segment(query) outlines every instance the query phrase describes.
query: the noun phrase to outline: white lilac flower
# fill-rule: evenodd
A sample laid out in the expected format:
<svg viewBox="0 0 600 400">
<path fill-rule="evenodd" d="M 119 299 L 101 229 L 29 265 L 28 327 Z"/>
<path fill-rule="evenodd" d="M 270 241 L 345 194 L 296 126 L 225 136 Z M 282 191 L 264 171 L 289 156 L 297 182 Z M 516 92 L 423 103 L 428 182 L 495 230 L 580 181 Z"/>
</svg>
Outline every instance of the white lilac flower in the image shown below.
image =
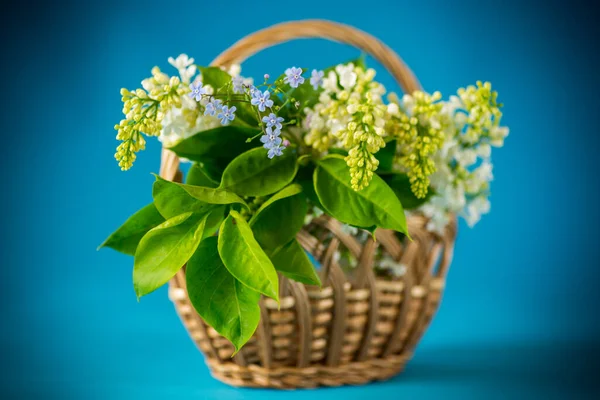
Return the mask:
<svg viewBox="0 0 600 400">
<path fill-rule="evenodd" d="M 281 130 L 282 128 L 282 124 L 281 124 L 284 120 L 285 119 L 281 117 L 277 117 L 277 115 L 273 113 L 268 114 L 270 115 L 262 117 L 262 122 L 264 122 L 267 128 L 271 128 L 275 127 L 275 129 Z"/>
<path fill-rule="evenodd" d="M 206 94 L 206 90 L 203 86 L 202 82 L 196 81 L 198 82 L 193 83 L 189 85 L 190 91 L 189 96 L 195 100 L 195 101 L 199 101 L 203 98 L 201 97 Z"/>
<path fill-rule="evenodd" d="M 317 90 L 323 83 L 324 71 L 320 70 L 313 69 L 311 75 L 310 82 L 314 89 Z"/>
<path fill-rule="evenodd" d="M 326 92 L 335 93 L 336 93 L 340 91 L 340 90 L 338 86 L 338 79 L 337 74 L 333 71 L 329 71 L 328 75 L 323 80 L 323 82 L 322 87 L 326 90 L 320 95 L 323 96 L 329 97 Z M 324 103 L 321 99 L 321 97 L 320 96 L 319 102 Z"/>
<path fill-rule="evenodd" d="M 340 65 L 336 66 L 335 70 L 339 76 L 339 82 L 342 87 L 347 90 L 352 88 L 356 83 L 357 79 L 357 75 L 355 71 L 354 72 L 354 67 L 353 63 L 350 63 L 346 65 Z"/>
<path fill-rule="evenodd" d="M 168 62 L 174 67 L 178 70 L 182 82 L 186 84 L 190 84 L 191 78 L 196 74 L 196 66 L 192 63 L 194 63 L 194 58 L 190 58 L 185 54 L 181 54 L 175 59 L 169 56 Z"/>
<path fill-rule="evenodd" d="M 384 270 L 389 271 L 392 276 L 396 277 L 400 277 L 405 275 L 407 271 L 407 267 L 403 264 L 396 261 L 390 256 L 386 254 L 381 259 L 378 264 L 378 268 Z"/>
<path fill-rule="evenodd" d="M 286 69 L 285 73 L 286 77 L 284 79 L 284 83 L 285 83 L 289 84 L 292 88 L 296 88 L 306 80 L 302 77 L 302 73 L 303 73 L 301 68 L 293 67 Z"/>
<path fill-rule="evenodd" d="M 347 224 L 343 224 L 341 227 L 342 232 L 343 232 L 349 235 L 356 236 L 358 233 L 359 232 L 358 228 L 355 227 Z"/>
<path fill-rule="evenodd" d="M 221 110 L 217 116 L 217 118 L 221 120 L 221 125 L 226 125 L 235 118 L 235 114 L 236 108 L 234 105 L 233 107 L 223 106 Z"/>
<path fill-rule="evenodd" d="M 239 76 L 241 72 L 241 65 L 237 64 L 231 64 L 227 72 L 230 76 L 235 77 Z"/>
<path fill-rule="evenodd" d="M 259 90 L 255 89 L 252 94 L 251 104 L 258 107 L 259 111 L 264 112 L 266 107 L 269 108 L 273 106 L 273 100 L 270 100 L 270 92 L 267 90 L 263 92 Z"/>
</svg>

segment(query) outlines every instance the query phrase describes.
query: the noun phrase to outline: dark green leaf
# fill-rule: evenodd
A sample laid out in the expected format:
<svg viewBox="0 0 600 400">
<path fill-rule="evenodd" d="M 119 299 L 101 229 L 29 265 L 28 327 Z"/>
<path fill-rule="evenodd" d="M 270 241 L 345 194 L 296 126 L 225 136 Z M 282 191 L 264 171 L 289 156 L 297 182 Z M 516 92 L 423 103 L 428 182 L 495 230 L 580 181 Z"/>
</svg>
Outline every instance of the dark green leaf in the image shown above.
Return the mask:
<svg viewBox="0 0 600 400">
<path fill-rule="evenodd" d="M 267 158 L 267 150 L 261 147 L 250 150 L 236 157 L 227 167 L 224 171 L 220 187 L 222 189 L 231 191 L 243 196 L 263 196 L 271 194 L 281 189 L 289 184 L 295 177 L 298 167 L 296 160 L 297 158 L 292 149 L 287 149 L 282 156 L 271 159 Z"/>
<path fill-rule="evenodd" d="M 215 188 L 219 186 L 219 181 L 214 181 L 205 170 L 204 168 L 197 163 L 194 163 L 190 168 L 186 178 L 186 184 L 191 185 L 198 186 L 202 186 L 206 187 Z"/>
<path fill-rule="evenodd" d="M 375 153 L 375 157 L 379 160 L 379 164 L 377 172 L 388 172 L 392 170 L 394 158 L 396 153 L 396 145 L 397 143 L 395 139 L 391 141 L 386 143 L 386 146 Z"/>
<path fill-rule="evenodd" d="M 195 251 L 203 237 L 207 215 L 201 216 L 188 212 L 172 218 L 149 231 L 141 240 L 135 254 L 133 278 L 135 292 L 138 298 L 152 292 L 164 284 L 175 275 L 178 270 L 188 261 Z"/>
<path fill-rule="evenodd" d="M 250 226 L 238 212 L 231 210 L 229 215 L 222 224 L 219 232 L 218 247 L 220 256 L 230 273 L 246 286 L 278 301 L 278 278 L 274 266 L 254 237 Z"/>
<path fill-rule="evenodd" d="M 349 169 L 342 157 L 333 155 L 322 159 L 315 171 L 314 178 L 314 183 L 317 194 L 322 204 L 330 215 L 344 223 L 362 227 L 370 227 L 375 226 L 394 230 L 408 235 L 404 211 L 400 202 L 392 190 L 378 175 L 374 174 L 369 186 L 360 191 L 353 190 L 351 186 Z"/>
<path fill-rule="evenodd" d="M 415 209 L 429 200 L 433 192 L 431 188 L 428 191 L 427 195 L 423 198 L 417 198 L 412 191 L 409 179 L 406 174 L 393 173 L 381 176 L 394 192 L 402 204 L 405 209 Z"/>
<path fill-rule="evenodd" d="M 186 281 L 188 294 L 191 302 L 198 313 L 208 324 L 232 343 L 237 351 L 247 342 L 257 328 L 260 317 L 260 309 L 258 305 L 260 294 L 239 282 L 228 270 L 223 263 L 218 252 L 218 237 L 210 237 L 202 242 L 187 264 L 186 271 Z"/>
<path fill-rule="evenodd" d="M 237 156 L 257 146 L 256 142 L 246 143 L 247 139 L 253 137 L 261 131 L 254 129 L 243 127 L 242 126 L 224 126 L 200 132 L 180 142 L 170 149 L 180 156 L 203 164 L 203 169 L 213 180 L 220 181 L 220 176 L 227 165 Z"/>
<path fill-rule="evenodd" d="M 280 247 L 273 252 L 270 257 L 277 270 L 287 277 L 294 280 L 305 284 L 321 286 L 321 282 L 312 262 L 311 262 L 306 253 L 295 238 L 285 245 Z"/>
<path fill-rule="evenodd" d="M 298 184 L 293 184 L 283 189 L 275 194 L 259 208 L 249 223 L 256 239 L 261 245 L 264 248 L 274 249 L 288 242 L 293 239 L 302 227 L 307 213 L 307 204 L 305 195 L 302 192 L 302 187 Z"/>
<path fill-rule="evenodd" d="M 124 224 L 108 237 L 98 248 L 107 247 L 129 255 L 134 255 L 139 242 L 144 235 L 151 229 L 165 221 L 153 203 L 151 203 L 138 211 L 126 220 Z"/>
</svg>

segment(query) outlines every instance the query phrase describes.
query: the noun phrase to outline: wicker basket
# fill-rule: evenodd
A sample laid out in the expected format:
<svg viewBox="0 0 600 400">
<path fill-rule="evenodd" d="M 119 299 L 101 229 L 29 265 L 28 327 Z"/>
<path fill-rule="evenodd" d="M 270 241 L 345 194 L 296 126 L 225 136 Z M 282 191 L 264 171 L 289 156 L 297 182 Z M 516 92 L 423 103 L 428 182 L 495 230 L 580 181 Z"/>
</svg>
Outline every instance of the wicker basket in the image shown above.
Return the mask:
<svg viewBox="0 0 600 400">
<path fill-rule="evenodd" d="M 442 237 L 425 230 L 426 218 L 414 215 L 407 219 L 413 242 L 404 242 L 392 231 L 377 230 L 377 241 L 369 239 L 363 244 L 343 231 L 339 222 L 323 217 L 317 219 L 299 233 L 298 240 L 321 264 L 322 288 L 307 286 L 280 277 L 281 307 L 268 297 L 261 300 L 261 320 L 256 333 L 239 353 L 232 357 L 233 345 L 205 323 L 192 307 L 186 291 L 184 270 L 180 271 L 170 283 L 169 295 L 192 338 L 204 354 L 213 376 L 226 383 L 236 386 L 285 388 L 304 388 L 358 384 L 389 378 L 400 372 L 409 358 L 439 305 L 447 271 L 451 261 L 456 232 L 455 220 L 448 227 Z M 325 21 L 300 21 L 276 25 L 247 36 L 219 56 L 212 64 L 222 66 L 241 61 L 267 47 L 296 38 L 323 38 L 354 45 L 376 58 L 391 72 L 406 93 L 420 88 L 418 81 L 393 51 L 372 36 L 348 26 Z M 384 252 L 407 267 L 406 274 L 394 280 L 377 279 L 373 271 L 374 262 Z M 182 179 L 178 159 L 171 151 L 163 150 L 160 176 L 172 180 Z M 345 275 L 333 255 L 343 247 L 359 261 L 353 274 Z"/>
</svg>

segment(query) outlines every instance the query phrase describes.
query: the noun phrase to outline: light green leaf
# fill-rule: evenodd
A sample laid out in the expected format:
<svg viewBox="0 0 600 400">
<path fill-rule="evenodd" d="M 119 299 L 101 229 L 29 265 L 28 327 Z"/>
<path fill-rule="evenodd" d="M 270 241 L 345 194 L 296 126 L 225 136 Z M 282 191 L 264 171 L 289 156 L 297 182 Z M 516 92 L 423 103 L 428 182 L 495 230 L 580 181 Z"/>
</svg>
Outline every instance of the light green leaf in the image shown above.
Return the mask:
<svg viewBox="0 0 600 400">
<path fill-rule="evenodd" d="M 302 187 L 298 184 L 293 184 L 283 189 L 272 196 L 259 208 L 253 217 L 249 222 L 256 240 L 260 243 L 263 248 L 273 249 L 287 243 L 294 238 L 303 225 L 308 208 L 305 195 L 302 192 Z"/>
<path fill-rule="evenodd" d="M 187 290 L 192 304 L 200 316 L 212 327 L 231 342 L 237 351 L 248 341 L 255 331 L 258 325 L 260 317 L 260 308 L 258 304 L 260 298 L 260 294 L 239 282 L 228 270 L 223 263 L 218 252 L 218 237 L 204 239 L 187 264 L 186 271 Z"/>
<path fill-rule="evenodd" d="M 205 85 L 209 85 L 216 91 L 227 85 L 231 82 L 232 78 L 227 72 L 218 67 L 199 67 L 202 77 L 202 83 Z"/>
<path fill-rule="evenodd" d="M 257 146 L 256 142 L 247 143 L 246 140 L 254 136 L 260 132 L 258 129 L 230 125 L 202 131 L 182 141 L 169 149 L 173 151 L 179 156 L 204 164 L 204 169 L 210 169 L 211 176 L 220 175 L 225 168 L 235 157 L 244 152 Z"/>
<path fill-rule="evenodd" d="M 205 203 L 214 204 L 231 204 L 238 203 L 247 207 L 247 204 L 238 196 L 236 194 L 226 190 L 183 184 L 168 181 L 156 175 L 157 182 L 161 182 L 162 185 L 167 186 L 171 186 L 175 185 L 178 188 L 182 189 L 193 198 Z"/>
<path fill-rule="evenodd" d="M 138 211 L 126 220 L 124 224 L 108 237 L 98 248 L 107 247 L 129 255 L 134 255 L 139 242 L 148 231 L 165 221 L 153 203 L 151 203 Z"/>
<path fill-rule="evenodd" d="M 201 216 L 188 212 L 172 218 L 149 231 L 141 240 L 135 254 L 133 276 L 134 288 L 138 298 L 152 292 L 167 282 L 189 259 L 195 251 L 203 237 L 207 215 Z"/>
<path fill-rule="evenodd" d="M 282 156 L 271 159 L 267 158 L 267 150 L 261 147 L 250 150 L 236 157 L 226 168 L 223 175 L 220 187 L 222 189 L 231 191 L 243 196 L 264 196 L 276 192 L 289 184 L 295 177 L 298 167 L 296 160 L 296 156 L 291 149 L 287 149 Z"/>
<path fill-rule="evenodd" d="M 277 271 L 289 278 L 302 283 L 310 285 L 316 285 L 321 286 L 321 282 L 312 262 L 311 262 L 306 253 L 295 238 L 285 245 L 280 247 L 273 252 L 270 257 Z"/>
<path fill-rule="evenodd" d="M 427 194 L 424 198 L 417 198 L 412 191 L 409 179 L 406 174 L 393 173 L 391 174 L 382 175 L 383 180 L 387 183 L 397 196 L 404 208 L 408 210 L 416 208 L 428 201 L 432 195 L 434 191 L 430 187 Z"/>
<path fill-rule="evenodd" d="M 392 190 L 378 175 L 374 174 L 369 186 L 359 191 L 352 190 L 349 169 L 342 157 L 338 156 L 327 156 L 320 161 L 314 173 L 314 184 L 316 192 L 322 204 L 330 215 L 342 222 L 361 227 L 370 227 L 375 226 L 387 229 L 391 229 L 408 235 L 406 221 L 402 205 Z"/>
<path fill-rule="evenodd" d="M 218 245 L 219 253 L 223 262 L 231 274 L 248 287 L 278 301 L 278 278 L 274 266 L 254 237 L 251 228 L 245 220 L 238 212 L 231 210 L 229 215 L 222 224 L 219 233 Z"/>
<path fill-rule="evenodd" d="M 190 185 L 208 187 L 212 188 L 216 188 L 219 186 L 219 182 L 212 179 L 210 175 L 203 166 L 195 162 L 190 168 L 187 175 L 186 180 L 186 184 Z"/>
<path fill-rule="evenodd" d="M 212 208 L 212 205 L 193 197 L 183 188 L 178 184 L 161 178 L 156 175 L 156 180 L 153 185 L 152 192 L 154 203 L 161 215 L 166 219 L 171 218 L 186 212 L 197 212 L 201 213 L 206 212 Z"/>
</svg>

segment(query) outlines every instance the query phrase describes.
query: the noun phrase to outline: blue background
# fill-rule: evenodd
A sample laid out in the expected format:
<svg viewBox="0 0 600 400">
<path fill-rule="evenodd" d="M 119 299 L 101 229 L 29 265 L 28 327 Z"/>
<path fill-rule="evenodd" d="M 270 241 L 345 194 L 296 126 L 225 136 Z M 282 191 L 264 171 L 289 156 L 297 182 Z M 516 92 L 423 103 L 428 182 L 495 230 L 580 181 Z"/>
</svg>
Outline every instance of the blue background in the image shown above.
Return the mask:
<svg viewBox="0 0 600 400">
<path fill-rule="evenodd" d="M 2 278 L 0 282 L 3 398 L 75 399 L 202 398 L 360 398 L 380 396 L 391 398 L 585 398 L 600 394 L 597 378 L 600 351 L 599 268 L 598 105 L 598 13 L 590 3 L 507 1 L 339 1 L 141 2 L 21 3 L 21 8 L 2 10 L 2 110 L 4 149 L 2 156 Z M 159 170 L 159 144 L 151 143 L 130 172 L 121 173 L 112 157 L 115 145 L 113 125 L 121 119 L 119 88 L 136 88 L 155 63 L 167 70 L 167 57 L 186 52 L 204 65 L 240 37 L 278 21 L 318 17 L 351 24 L 380 38 L 403 57 L 429 91 L 439 90 L 446 96 L 478 79 L 491 81 L 505 104 L 504 123 L 512 129 L 505 148 L 495 151 L 492 213 L 471 231 L 462 222 L 443 305 L 405 373 L 387 382 L 360 387 L 286 393 L 235 389 L 213 380 L 162 289 L 137 304 L 131 283 L 132 259 L 109 250 L 96 252 L 96 246 L 130 214 L 151 200 L 152 173 Z M 242 71 L 248 76 L 277 75 L 288 66 L 324 67 L 356 56 L 358 52 L 344 45 L 313 40 L 281 45 L 249 60 Z M 390 90 L 398 90 L 389 75 L 380 70 L 378 77 Z"/>
</svg>

